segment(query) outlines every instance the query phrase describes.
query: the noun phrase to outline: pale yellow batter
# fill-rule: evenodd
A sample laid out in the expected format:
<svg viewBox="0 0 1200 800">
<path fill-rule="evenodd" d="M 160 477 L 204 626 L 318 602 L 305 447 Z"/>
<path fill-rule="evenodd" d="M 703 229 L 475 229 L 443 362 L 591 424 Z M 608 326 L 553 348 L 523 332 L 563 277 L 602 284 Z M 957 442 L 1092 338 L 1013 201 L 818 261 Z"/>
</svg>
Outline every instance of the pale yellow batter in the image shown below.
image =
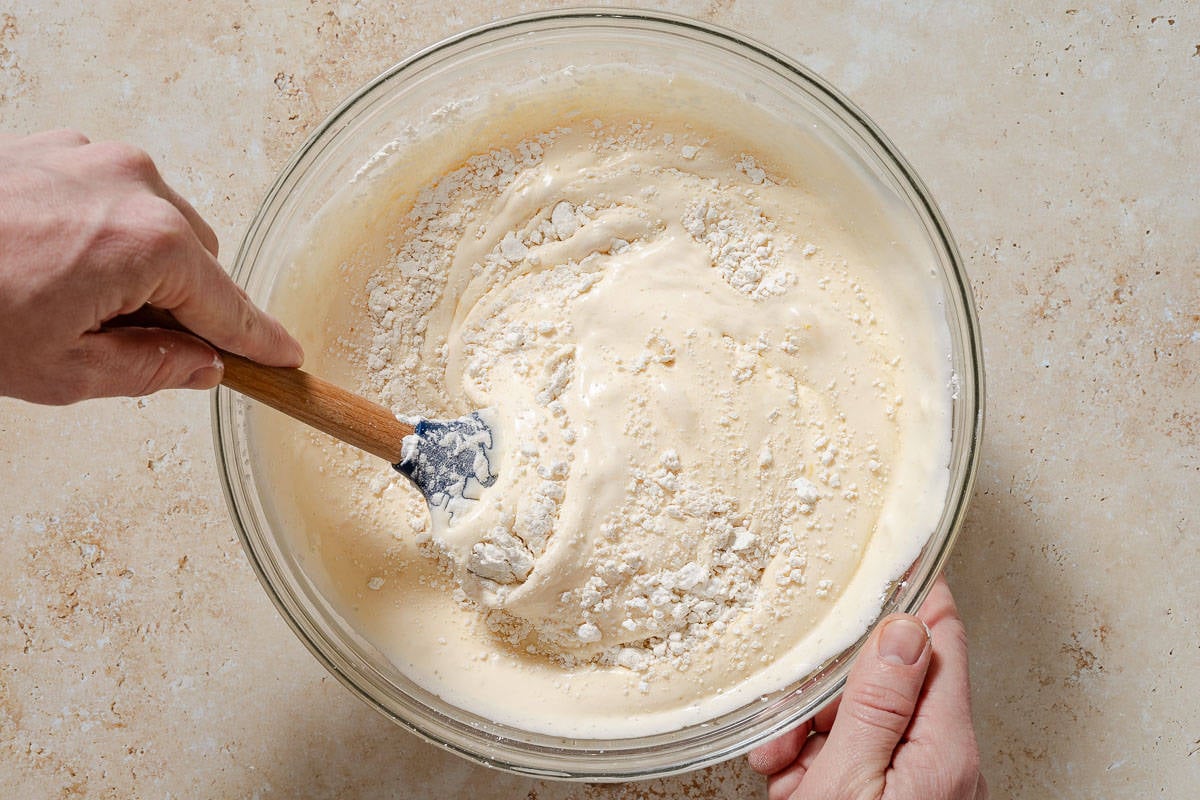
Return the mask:
<svg viewBox="0 0 1200 800">
<path fill-rule="evenodd" d="M 542 85 L 539 96 L 429 151 L 399 147 L 376 161 L 314 226 L 314 241 L 270 306 L 303 339 L 312 367 L 382 400 L 399 412 L 446 418 L 489 406 L 501 421 L 499 479 L 469 512 L 433 526 L 418 494 L 385 466 L 271 415 L 256 419 L 256 441 L 273 481 L 287 496 L 275 506 L 309 570 L 346 619 L 411 679 L 463 709 L 525 729 L 570 736 L 630 736 L 670 730 L 733 710 L 800 677 L 858 637 L 874 617 L 886 585 L 907 567 L 936 524 L 946 492 L 951 400 L 948 347 L 937 287 L 915 233 L 890 223 L 888 202 L 816 140 L 800 142 L 764 115 L 730 98 L 698 92 L 684 112 L 655 101 L 665 88 L 648 77 L 588 82 L 575 75 L 569 94 Z"/>
</svg>

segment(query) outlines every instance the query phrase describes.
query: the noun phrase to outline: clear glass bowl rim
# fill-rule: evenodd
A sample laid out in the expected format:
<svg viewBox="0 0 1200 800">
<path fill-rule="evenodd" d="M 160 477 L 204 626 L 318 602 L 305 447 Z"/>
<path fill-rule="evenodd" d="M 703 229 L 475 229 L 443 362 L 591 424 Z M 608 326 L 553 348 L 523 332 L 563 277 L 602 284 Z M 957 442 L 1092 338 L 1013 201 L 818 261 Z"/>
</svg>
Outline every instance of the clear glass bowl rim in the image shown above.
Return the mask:
<svg viewBox="0 0 1200 800">
<path fill-rule="evenodd" d="M 953 238 L 924 184 L 892 144 L 863 112 L 818 75 L 786 56 L 729 29 L 674 14 L 610 8 L 583 8 L 525 14 L 500 20 L 453 35 L 402 60 L 351 95 L 321 123 L 283 169 L 265 197 L 243 239 L 232 270 L 233 277 L 245 288 L 256 260 L 254 256 L 291 187 L 292 178 L 356 112 L 360 102 L 382 86 L 449 52 L 550 29 L 599 27 L 607 31 L 647 30 L 726 50 L 775 72 L 823 103 L 884 162 L 923 222 L 941 259 L 947 291 L 948 322 L 957 323 L 955 371 L 960 383 L 954 429 L 958 444 L 952 457 L 949 502 L 938 528 L 901 582 L 896 583 L 880 616 L 893 611 L 912 612 L 920 606 L 944 564 L 959 532 L 975 479 L 983 428 L 983 368 L 979 328 L 970 286 Z M 236 420 L 236 397 L 222 386 L 212 397 L 213 434 L 223 491 L 239 537 L 254 570 L 275 606 L 306 647 L 340 682 L 378 711 L 422 738 L 476 762 L 517 773 L 569 780 L 616 781 L 662 776 L 697 769 L 741 754 L 811 716 L 840 692 L 853 659 L 870 632 L 809 677 L 774 696 L 770 714 L 735 712 L 706 725 L 634 740 L 566 740 L 511 730 L 509 737 L 465 713 L 446 715 L 443 708 L 406 716 L 373 692 L 369 665 L 357 663 L 322 634 L 263 543 L 270 532 L 260 529 L 246 483 L 240 479 L 238 453 L 242 444 Z M 818 683 L 818 692 L 801 705 L 788 704 L 797 691 Z M 719 720 L 741 714 L 740 725 L 724 730 Z"/>
</svg>

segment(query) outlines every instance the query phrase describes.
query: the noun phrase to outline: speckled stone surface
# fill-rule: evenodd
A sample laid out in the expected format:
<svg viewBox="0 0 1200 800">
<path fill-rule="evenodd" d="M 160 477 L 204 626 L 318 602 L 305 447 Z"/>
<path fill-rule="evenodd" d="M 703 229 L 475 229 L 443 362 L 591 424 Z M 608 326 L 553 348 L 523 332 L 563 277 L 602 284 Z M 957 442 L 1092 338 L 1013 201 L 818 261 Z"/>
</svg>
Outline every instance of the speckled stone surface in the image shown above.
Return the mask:
<svg viewBox="0 0 1200 800">
<path fill-rule="evenodd" d="M 1200 139 L 1200 7 L 1188 4 L 1019 2 L 1001 12 L 970 4 L 834 2 L 725 2 L 665 4 L 670 9 L 736 28 L 808 64 L 846 92 L 879 123 L 928 183 L 958 239 L 979 301 L 988 371 L 988 428 L 977 492 L 948 573 L 970 629 L 977 721 L 987 774 L 997 798 L 1192 798 L 1200 781 Z M 291 798 L 300 797 L 765 798 L 765 786 L 740 760 L 687 776 L 624 786 L 581 786 L 519 778 L 470 765 L 390 725 L 327 675 L 277 616 L 242 553 L 221 498 L 204 395 L 177 393 L 48 409 L 0 399 L 0 797 Z M 0 129 L 19 133 L 60 126 L 139 143 L 214 225 L 229 257 L 275 173 L 324 115 L 356 87 L 412 51 L 470 25 L 549 4 L 312 2 L 100 3 L 85 21 L 76 3 L 18 0 L 0 8 Z"/>
</svg>

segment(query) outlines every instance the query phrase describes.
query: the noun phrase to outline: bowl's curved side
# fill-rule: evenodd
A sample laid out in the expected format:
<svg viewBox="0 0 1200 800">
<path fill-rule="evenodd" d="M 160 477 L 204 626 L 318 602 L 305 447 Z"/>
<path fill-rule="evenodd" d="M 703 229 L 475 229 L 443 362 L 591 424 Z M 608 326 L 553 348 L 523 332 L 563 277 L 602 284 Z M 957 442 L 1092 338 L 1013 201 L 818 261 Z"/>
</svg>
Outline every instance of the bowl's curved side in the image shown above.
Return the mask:
<svg viewBox="0 0 1200 800">
<path fill-rule="evenodd" d="M 898 192 L 924 228 L 941 268 L 958 393 L 954 401 L 950 489 L 940 524 L 903 579 L 891 586 L 881 614 L 918 608 L 948 556 L 963 520 L 976 473 L 983 426 L 983 369 L 979 328 L 969 282 L 950 232 L 924 184 L 881 131 L 856 106 L 816 74 L 782 54 L 717 26 L 657 12 L 582 9 L 525 15 L 467 31 L 416 53 L 383 73 L 341 104 L 314 132 L 286 166 L 264 199 L 239 248 L 232 274 L 256 302 L 266 302 L 282 267 L 280 244 L 298 218 L 312 211 L 297 199 L 325 175 L 335 172 L 342 148 L 362 121 L 385 107 L 391 88 L 417 76 L 433 75 L 459 58 L 494 47 L 536 47 L 538 37 L 552 33 L 560 37 L 596 35 L 656 37 L 746 63 L 796 87 L 884 174 L 877 176 Z M 434 696 L 411 684 L 398 693 L 394 675 L 386 674 L 323 601 L 316 589 L 298 577 L 297 567 L 274 534 L 255 476 L 248 434 L 245 401 L 222 387 L 212 400 L 214 440 L 226 501 L 247 556 L 272 601 L 308 649 L 340 681 L 369 704 L 418 735 L 463 756 L 493 767 L 539 776 L 594 781 L 614 781 L 665 775 L 707 766 L 744 752 L 812 715 L 840 691 L 852 661 L 867 635 L 808 677 L 771 695 L 763 703 L 682 731 L 628 740 L 569 740 L 519 731 L 446 706 Z"/>
</svg>

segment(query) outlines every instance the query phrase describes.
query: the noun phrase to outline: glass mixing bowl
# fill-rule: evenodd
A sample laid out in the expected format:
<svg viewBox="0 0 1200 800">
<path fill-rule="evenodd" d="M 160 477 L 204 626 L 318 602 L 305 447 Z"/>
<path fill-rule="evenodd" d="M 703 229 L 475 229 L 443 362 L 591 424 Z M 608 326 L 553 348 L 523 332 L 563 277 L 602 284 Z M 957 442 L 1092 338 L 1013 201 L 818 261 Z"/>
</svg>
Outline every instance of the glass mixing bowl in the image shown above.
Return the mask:
<svg viewBox="0 0 1200 800">
<path fill-rule="evenodd" d="M 962 521 L 974 478 L 982 428 L 983 388 L 979 333 L 967 278 L 946 225 L 921 181 L 872 122 L 824 80 L 783 55 L 720 28 L 679 17 L 639 11 L 583 10 L 531 15 L 497 22 L 450 38 L 403 61 L 360 90 L 329 117 L 288 164 L 262 203 L 237 256 L 233 275 L 256 302 L 270 309 L 273 286 L 286 275 L 289 252 L 327 201 L 377 153 L 459 98 L 488 87 L 516 86 L 548 70 L 619 63 L 705 81 L 769 107 L 849 163 L 926 242 L 931 268 L 940 278 L 955 378 L 949 487 L 940 519 L 916 561 L 887 591 L 879 616 L 917 609 L 944 563 Z M 539 776 L 598 781 L 625 780 L 692 770 L 738 755 L 812 716 L 842 689 L 851 662 L 867 636 L 802 679 L 750 705 L 701 724 L 662 734 L 617 740 L 565 739 L 498 724 L 453 706 L 409 680 L 349 626 L 307 573 L 272 511 L 287 500 L 286 487 L 271 486 L 256 467 L 247 400 L 222 388 L 213 397 L 215 441 L 227 501 L 249 559 L 279 611 L 313 654 L 348 688 L 395 722 L 456 753 L 491 766 Z"/>
</svg>

